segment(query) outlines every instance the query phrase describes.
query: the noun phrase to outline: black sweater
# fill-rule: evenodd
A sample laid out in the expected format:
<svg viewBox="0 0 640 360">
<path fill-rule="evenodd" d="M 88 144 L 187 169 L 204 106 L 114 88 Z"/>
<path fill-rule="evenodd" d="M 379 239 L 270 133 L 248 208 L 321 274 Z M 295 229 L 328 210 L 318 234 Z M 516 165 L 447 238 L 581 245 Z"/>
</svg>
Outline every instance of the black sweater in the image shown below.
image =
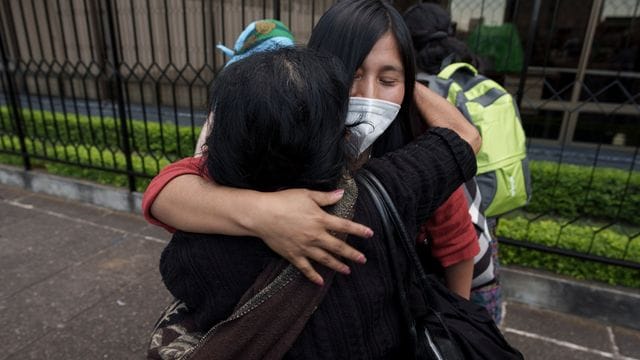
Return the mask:
<svg viewBox="0 0 640 360">
<path fill-rule="evenodd" d="M 394 261 L 403 273 L 409 274 L 404 256 L 389 257 L 389 249 L 398 246 L 398 253 L 402 254 L 399 245 L 382 237 L 383 231 L 379 216 L 367 191 L 361 190 L 355 205 L 354 221 L 367 225 L 373 229 L 374 235 L 370 240 L 350 237 L 346 240 L 367 257 L 366 265 L 350 264 L 351 275 L 336 275 L 326 296 L 287 355 L 290 359 L 352 359 L 401 358 L 406 346 L 405 326 L 397 298 L 397 286 L 391 274 L 390 261 Z M 161 270 L 165 284 L 174 296 L 186 302 L 190 308 L 202 313 L 201 319 L 207 319 L 200 326 L 207 328 L 229 316 L 245 290 L 250 287 L 262 270 L 276 255 L 259 239 L 247 237 L 243 238 L 220 235 L 206 235 L 177 232 L 163 253 L 161 260 Z M 383 183 L 403 219 L 411 237 L 415 237 L 418 226 L 461 184 L 475 175 L 475 158 L 469 145 L 447 129 L 432 129 L 417 140 L 401 149 L 378 159 L 372 159 L 365 167 Z"/>
</svg>

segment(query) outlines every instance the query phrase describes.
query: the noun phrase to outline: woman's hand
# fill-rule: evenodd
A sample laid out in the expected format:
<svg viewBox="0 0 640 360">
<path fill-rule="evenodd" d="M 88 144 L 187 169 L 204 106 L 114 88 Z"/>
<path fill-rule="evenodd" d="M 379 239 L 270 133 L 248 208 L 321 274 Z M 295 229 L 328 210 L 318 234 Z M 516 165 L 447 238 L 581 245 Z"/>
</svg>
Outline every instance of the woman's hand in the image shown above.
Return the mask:
<svg viewBox="0 0 640 360">
<path fill-rule="evenodd" d="M 362 264 L 367 261 L 364 255 L 330 233 L 331 232 L 344 233 L 364 238 L 370 238 L 374 232 L 366 226 L 329 214 L 321 208 L 335 203 L 343 197 L 343 190 L 337 190 L 333 192 L 321 192 L 302 189 L 291 189 L 270 193 L 261 193 L 255 204 L 255 208 L 245 218 L 249 222 L 244 225 L 256 236 L 260 238 L 274 251 L 288 260 L 310 280 L 319 285 L 323 285 L 323 279 L 313 267 L 310 259 L 343 274 L 350 274 L 350 269 L 340 258 L 347 259 Z"/>
<path fill-rule="evenodd" d="M 414 92 L 414 100 L 425 124 L 431 127 L 441 127 L 448 128 L 454 131 L 463 139 L 469 143 L 475 154 L 479 151 L 482 144 L 482 140 L 478 131 L 462 114 L 462 113 L 444 98 L 420 83 L 416 81 Z"/>
<path fill-rule="evenodd" d="M 162 170 L 164 174 L 173 171 L 185 174 L 171 179 L 166 185 L 162 184 L 162 177 L 158 176 L 153 180 L 164 186 L 149 186 L 158 193 L 154 200 L 148 203 L 152 217 L 165 224 L 184 231 L 203 233 L 213 233 L 237 236 L 253 236 L 261 238 L 274 251 L 288 260 L 313 282 L 321 285 L 323 281 L 309 261 L 313 260 L 342 273 L 349 273 L 349 268 L 339 259 L 340 257 L 360 263 L 366 262 L 364 255 L 330 233 L 330 231 L 368 238 L 373 235 L 372 230 L 367 227 L 325 212 L 321 207 L 335 204 L 343 195 L 342 191 L 320 192 L 301 189 L 293 189 L 269 193 L 220 186 L 212 181 L 190 173 L 198 173 L 197 161 L 186 162 L 182 161 L 171 165 Z M 148 189 L 144 197 L 155 198 Z"/>
</svg>

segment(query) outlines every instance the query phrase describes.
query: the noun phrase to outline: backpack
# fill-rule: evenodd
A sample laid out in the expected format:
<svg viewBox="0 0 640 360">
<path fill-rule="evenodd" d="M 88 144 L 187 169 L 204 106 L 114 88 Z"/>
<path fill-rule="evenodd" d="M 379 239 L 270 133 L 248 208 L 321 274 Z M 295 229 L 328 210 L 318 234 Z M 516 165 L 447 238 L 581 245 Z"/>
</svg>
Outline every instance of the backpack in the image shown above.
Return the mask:
<svg viewBox="0 0 640 360">
<path fill-rule="evenodd" d="M 521 124 L 519 111 L 513 98 L 504 88 L 494 81 L 482 75 L 470 64 L 458 62 L 445 66 L 437 76 L 419 72 L 416 79 L 421 82 L 456 106 L 468 120 L 475 125 L 483 139 L 483 144 L 477 155 L 477 174 L 476 178 L 482 197 L 480 211 L 487 217 L 497 216 L 527 204 L 531 195 L 531 184 L 526 151 L 525 134 Z"/>
</svg>

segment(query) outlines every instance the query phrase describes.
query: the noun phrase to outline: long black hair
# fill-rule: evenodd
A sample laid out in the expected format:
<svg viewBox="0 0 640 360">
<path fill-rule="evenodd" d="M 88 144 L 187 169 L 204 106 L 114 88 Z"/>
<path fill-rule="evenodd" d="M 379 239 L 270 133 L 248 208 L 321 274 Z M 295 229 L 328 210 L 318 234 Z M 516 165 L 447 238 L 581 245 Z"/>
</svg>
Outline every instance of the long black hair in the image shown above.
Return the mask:
<svg viewBox="0 0 640 360">
<path fill-rule="evenodd" d="M 214 115 L 211 132 L 207 139 L 206 165 L 208 172 L 216 182 L 227 186 L 265 191 L 273 191 L 284 188 L 303 187 L 318 190 L 334 189 L 346 164 L 344 152 L 345 121 L 349 94 L 349 80 L 339 60 L 332 56 L 319 53 L 310 49 L 290 48 L 255 54 L 230 65 L 223 70 L 215 80 L 211 90 L 210 110 Z"/>
<path fill-rule="evenodd" d="M 210 133 L 206 141 L 206 168 L 216 182 L 233 187 L 269 191 L 292 187 L 303 187 L 323 191 L 335 189 L 345 167 L 344 143 L 345 139 L 345 123 L 349 94 L 349 80 L 339 60 L 327 55 L 320 55 L 309 49 L 288 48 L 253 54 L 226 67 L 214 80 L 210 100 L 214 116 Z M 251 270 L 234 274 L 229 282 L 220 282 L 219 271 L 225 271 L 219 250 L 224 247 L 226 257 L 266 265 L 272 257 L 272 253 L 263 242 L 256 239 L 240 240 L 222 236 L 186 233 L 177 231 L 161 255 L 160 270 L 164 283 L 173 296 L 184 301 L 192 312 L 197 329 L 208 329 L 230 313 L 245 290 L 228 284 L 253 282 L 258 274 Z"/>
<path fill-rule="evenodd" d="M 335 4 L 324 13 L 314 28 L 308 43 L 309 47 L 320 51 L 327 52 L 339 58 L 344 64 L 348 75 L 352 78 L 355 73 L 378 40 L 389 31 L 394 36 L 398 44 L 405 74 L 405 94 L 399 115 L 380 138 L 374 143 L 372 155 L 379 156 L 399 148 L 413 139 L 414 133 L 409 114 L 412 104 L 413 92 L 415 81 L 415 57 L 409 31 L 404 22 L 400 13 L 388 2 L 381 0 L 343 0 Z"/>
<path fill-rule="evenodd" d="M 420 70 L 430 74 L 439 74 L 443 61 L 452 54 L 451 62 L 468 62 L 481 71 L 482 64 L 479 58 L 473 54 L 463 42 L 455 38 L 454 33 L 454 28 L 449 13 L 437 4 L 429 3 L 421 3 L 412 6 L 406 10 L 403 16 L 410 33 L 415 49 L 417 66 Z"/>
</svg>

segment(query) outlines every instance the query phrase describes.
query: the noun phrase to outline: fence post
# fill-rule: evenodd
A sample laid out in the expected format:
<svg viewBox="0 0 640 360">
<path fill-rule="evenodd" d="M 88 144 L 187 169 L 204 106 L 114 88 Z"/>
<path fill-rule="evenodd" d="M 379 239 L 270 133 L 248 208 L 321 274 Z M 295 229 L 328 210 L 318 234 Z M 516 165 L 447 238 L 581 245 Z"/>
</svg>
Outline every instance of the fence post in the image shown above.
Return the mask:
<svg viewBox="0 0 640 360">
<path fill-rule="evenodd" d="M 531 17 L 529 29 L 527 37 L 527 47 L 523 64 L 521 71 L 521 74 L 517 92 L 517 104 L 520 109 L 521 105 L 524 94 L 524 89 L 527 77 L 527 73 L 529 64 L 531 60 L 533 53 L 533 48 L 537 31 L 539 19 L 539 15 L 541 3 L 541 0 L 535 0 L 533 6 L 533 10 L 531 14 Z"/>
<path fill-rule="evenodd" d="M 107 15 L 107 23 L 112 56 L 113 68 L 112 76 L 115 81 L 115 94 L 118 106 L 118 116 L 120 120 L 120 129 L 121 133 L 123 150 L 125 154 L 127 174 L 129 189 L 133 193 L 136 189 L 132 163 L 129 134 L 126 115 L 122 76 L 120 72 L 120 62 L 116 37 L 115 23 L 110 0 L 106 0 L 105 4 Z"/>
<path fill-rule="evenodd" d="M 590 15 L 584 37 L 583 43 L 577 68 L 576 76 L 571 95 L 570 102 L 570 110 L 564 112 L 563 120 L 559 137 L 560 143 L 564 145 L 572 142 L 573 137 L 576 127 L 580 110 L 579 102 L 582 89 L 593 46 L 593 42 L 598 25 L 600 22 L 600 17 L 604 4 L 604 0 L 593 0 Z"/>
<path fill-rule="evenodd" d="M 2 34 L 0 34 L 0 51 L 8 88 L 8 93 L 11 112 L 14 115 L 12 117 L 15 121 L 19 139 L 21 155 L 22 157 L 25 170 L 31 170 L 31 165 L 29 155 L 27 151 L 25 139 L 24 122 L 18 98 L 18 92 L 16 84 L 10 73 L 9 55 Z M 0 26 L 0 30 L 5 27 Z"/>
<path fill-rule="evenodd" d="M 280 20 L 281 14 L 280 5 L 280 1 L 278 0 L 274 0 L 273 3 L 273 18 L 277 20 Z M 287 24 L 290 26 L 291 26 L 291 24 Z"/>
</svg>

